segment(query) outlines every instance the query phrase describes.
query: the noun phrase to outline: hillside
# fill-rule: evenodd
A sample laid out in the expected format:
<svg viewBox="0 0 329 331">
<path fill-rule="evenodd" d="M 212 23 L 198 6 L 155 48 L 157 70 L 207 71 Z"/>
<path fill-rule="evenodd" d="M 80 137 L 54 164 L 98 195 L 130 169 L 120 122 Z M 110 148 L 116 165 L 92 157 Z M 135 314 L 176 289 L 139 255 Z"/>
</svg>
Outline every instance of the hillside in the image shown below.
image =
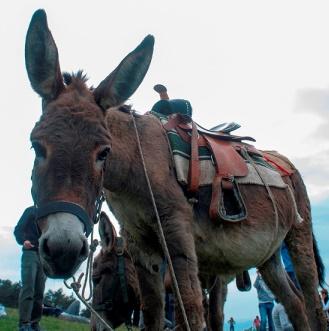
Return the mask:
<svg viewBox="0 0 329 331">
<path fill-rule="evenodd" d="M 90 331 L 89 325 L 61 320 L 57 318 L 51 317 L 46 317 L 46 316 L 42 318 L 41 324 L 42 328 L 46 331 Z M 17 329 L 18 313 L 16 309 L 7 308 L 6 310 L 8 315 L 5 317 L 0 318 L 0 331 L 16 331 Z M 117 329 L 119 331 L 126 331 L 126 327 L 122 327 Z"/>
</svg>

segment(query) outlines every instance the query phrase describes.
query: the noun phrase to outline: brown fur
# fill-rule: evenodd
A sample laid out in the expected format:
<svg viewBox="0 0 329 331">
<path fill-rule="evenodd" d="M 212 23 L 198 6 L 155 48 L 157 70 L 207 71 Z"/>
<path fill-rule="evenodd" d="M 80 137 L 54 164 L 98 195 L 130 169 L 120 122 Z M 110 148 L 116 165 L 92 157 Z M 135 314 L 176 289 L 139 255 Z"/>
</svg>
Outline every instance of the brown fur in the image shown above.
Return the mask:
<svg viewBox="0 0 329 331">
<path fill-rule="evenodd" d="M 36 204 L 58 200 L 72 201 L 81 205 L 91 216 L 95 200 L 103 186 L 106 190 L 109 206 L 127 234 L 128 250 L 132 256 L 139 279 L 146 330 L 156 331 L 161 330 L 163 321 L 163 283 L 158 269 L 163 259 L 163 252 L 159 244 L 154 211 L 152 207 L 136 142 L 131 115 L 116 108 L 134 92 L 144 77 L 152 57 L 153 39 L 149 36 L 132 52 L 119 65 L 94 91 L 82 87 L 85 81 L 77 76 L 69 85 L 63 86 L 62 79 L 58 77 L 59 65 L 56 46 L 48 29 L 44 11 L 37 11 L 32 19 L 26 41 L 27 52 L 26 59 L 29 76 L 32 86 L 43 98 L 44 108 L 42 117 L 31 134 L 31 139 L 45 151 L 40 158 L 38 151 L 33 171 L 33 196 Z M 300 331 L 325 330 L 325 322 L 317 292 L 318 281 L 314 255 L 308 198 L 298 172 L 291 179 L 300 212 L 305 219 L 304 223 L 296 224 L 296 214 L 291 196 L 286 189 L 272 189 L 278 212 L 278 221 L 275 220 L 273 206 L 264 187 L 253 185 L 240 187 L 248 212 L 248 218 L 241 223 L 211 222 L 202 201 L 194 210 L 188 202 L 181 187 L 177 183 L 165 134 L 158 120 L 150 115 L 135 117 L 142 145 L 148 173 L 191 330 L 200 331 L 204 323 L 201 286 L 198 278 L 199 264 L 201 273 L 211 276 L 216 275 L 231 276 L 257 265 L 268 285 L 286 308 L 294 329 Z M 279 247 L 286 236 L 303 292 L 304 300 L 290 284 L 279 260 Z M 53 243 L 51 234 L 46 230 L 54 219 L 51 215 L 40 222 L 42 230 L 40 252 L 44 264 L 58 256 L 58 242 Z M 71 248 L 72 265 L 81 248 L 81 237 Z M 101 152 L 104 145 L 111 145 L 111 153 L 105 163 Z M 71 235 L 62 224 L 57 230 L 69 243 Z M 177 320 L 178 330 L 184 330 L 182 315 L 177 308 Z M 36 40 L 49 48 L 48 52 L 33 46 Z M 60 263 L 59 259 L 50 266 L 55 276 Z M 65 221 L 65 214 L 61 214 L 61 220 Z M 67 268 L 66 275 L 73 271 Z"/>
</svg>

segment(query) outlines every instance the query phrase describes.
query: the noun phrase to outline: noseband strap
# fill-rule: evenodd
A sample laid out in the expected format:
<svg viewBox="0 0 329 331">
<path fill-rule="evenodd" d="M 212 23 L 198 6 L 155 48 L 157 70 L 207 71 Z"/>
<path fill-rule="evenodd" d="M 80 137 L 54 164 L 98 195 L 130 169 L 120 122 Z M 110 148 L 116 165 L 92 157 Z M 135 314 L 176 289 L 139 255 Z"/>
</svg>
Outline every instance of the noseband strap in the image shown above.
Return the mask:
<svg viewBox="0 0 329 331">
<path fill-rule="evenodd" d="M 92 227 L 92 222 L 90 218 L 84 209 L 79 205 L 71 202 L 61 201 L 53 201 L 41 206 L 35 207 L 36 215 L 36 220 L 40 219 L 54 213 L 63 212 L 72 214 L 76 216 L 83 223 L 84 227 L 84 231 L 87 237 L 89 236 L 92 231 L 93 225 Z"/>
</svg>

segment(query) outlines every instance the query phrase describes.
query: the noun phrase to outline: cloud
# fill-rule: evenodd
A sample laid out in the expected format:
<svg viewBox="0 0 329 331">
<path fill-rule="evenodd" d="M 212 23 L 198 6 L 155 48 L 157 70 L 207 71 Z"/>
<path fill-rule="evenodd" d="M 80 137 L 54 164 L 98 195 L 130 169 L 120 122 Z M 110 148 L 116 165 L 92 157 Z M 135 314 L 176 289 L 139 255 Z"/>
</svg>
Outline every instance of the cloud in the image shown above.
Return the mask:
<svg viewBox="0 0 329 331">
<path fill-rule="evenodd" d="M 328 128 L 329 122 L 329 89 L 304 88 L 297 91 L 295 106 L 295 111 L 301 113 L 310 113 L 319 117 L 322 122 L 312 134 L 312 138 L 319 139 L 324 139 L 329 141 L 329 132 Z"/>
<path fill-rule="evenodd" d="M 304 88 L 297 91 L 296 104 L 296 109 L 300 111 L 306 111 L 311 110 L 319 115 L 329 119 L 329 89 Z"/>
<path fill-rule="evenodd" d="M 308 190 L 311 200 L 315 202 L 324 200 L 329 198 L 329 186 L 326 179 L 329 178 L 329 115 L 329 88 L 304 88 L 297 91 L 294 109 L 296 113 L 310 115 L 309 121 L 304 124 L 304 127 L 312 126 L 313 128 L 297 148 L 304 148 L 304 156 L 294 158 L 294 162 L 302 174 Z"/>
<path fill-rule="evenodd" d="M 1 263 L 0 276 L 1 279 L 9 279 L 13 281 L 18 281 L 20 278 L 20 262 L 21 248 L 16 242 L 13 235 L 13 227 L 6 226 L 2 226 L 0 229 L 0 259 Z"/>
<path fill-rule="evenodd" d="M 312 202 L 318 202 L 323 201 L 329 198 L 329 183 L 327 179 L 329 178 L 329 149 L 309 155 L 304 157 L 294 158 L 293 162 L 298 169 L 301 173 L 304 181 L 307 188 L 308 193 Z"/>
</svg>

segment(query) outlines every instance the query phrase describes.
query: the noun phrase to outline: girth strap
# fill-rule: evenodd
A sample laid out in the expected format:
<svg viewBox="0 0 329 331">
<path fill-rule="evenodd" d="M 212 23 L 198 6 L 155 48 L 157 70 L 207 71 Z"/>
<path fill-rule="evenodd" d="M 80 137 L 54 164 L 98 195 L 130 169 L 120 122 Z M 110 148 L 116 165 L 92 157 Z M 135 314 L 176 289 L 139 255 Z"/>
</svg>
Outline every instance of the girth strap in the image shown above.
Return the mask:
<svg viewBox="0 0 329 331">
<path fill-rule="evenodd" d="M 36 220 L 40 219 L 49 215 L 53 213 L 64 212 L 72 214 L 78 217 L 79 220 L 83 223 L 86 236 L 88 237 L 92 231 L 92 224 L 90 218 L 84 209 L 79 205 L 71 202 L 61 201 L 53 201 L 41 206 L 35 207 L 36 215 Z"/>
</svg>

